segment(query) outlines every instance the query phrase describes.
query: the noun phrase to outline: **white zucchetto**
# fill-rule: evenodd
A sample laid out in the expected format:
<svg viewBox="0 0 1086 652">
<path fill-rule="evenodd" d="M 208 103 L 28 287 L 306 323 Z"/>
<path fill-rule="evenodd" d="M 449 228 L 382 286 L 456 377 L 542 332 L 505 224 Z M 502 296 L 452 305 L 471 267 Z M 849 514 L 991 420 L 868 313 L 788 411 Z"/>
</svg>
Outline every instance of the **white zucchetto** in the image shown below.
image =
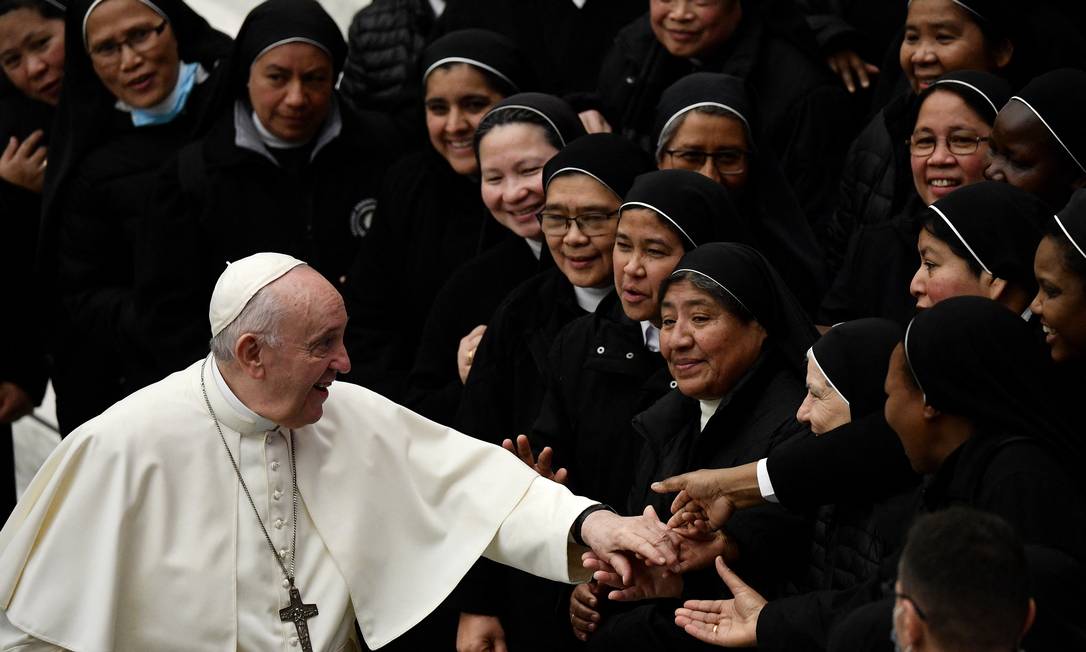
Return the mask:
<svg viewBox="0 0 1086 652">
<path fill-rule="evenodd" d="M 268 252 L 254 254 L 229 264 L 218 279 L 214 288 L 209 309 L 209 320 L 213 338 L 237 318 L 247 304 L 259 290 L 281 277 L 294 268 L 307 263 L 288 255 Z"/>
</svg>

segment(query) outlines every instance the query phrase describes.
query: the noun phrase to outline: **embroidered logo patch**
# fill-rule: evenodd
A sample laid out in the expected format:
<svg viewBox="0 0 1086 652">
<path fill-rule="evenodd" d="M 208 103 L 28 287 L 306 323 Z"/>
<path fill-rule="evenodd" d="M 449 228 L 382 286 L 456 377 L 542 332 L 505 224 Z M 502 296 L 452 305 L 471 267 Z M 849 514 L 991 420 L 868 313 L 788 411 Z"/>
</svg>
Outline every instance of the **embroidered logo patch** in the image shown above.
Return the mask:
<svg viewBox="0 0 1086 652">
<path fill-rule="evenodd" d="M 372 221 L 377 205 L 377 200 L 373 198 L 366 198 L 357 203 L 352 210 L 350 216 L 350 228 L 352 235 L 358 238 L 365 237 L 371 227 Z"/>
</svg>

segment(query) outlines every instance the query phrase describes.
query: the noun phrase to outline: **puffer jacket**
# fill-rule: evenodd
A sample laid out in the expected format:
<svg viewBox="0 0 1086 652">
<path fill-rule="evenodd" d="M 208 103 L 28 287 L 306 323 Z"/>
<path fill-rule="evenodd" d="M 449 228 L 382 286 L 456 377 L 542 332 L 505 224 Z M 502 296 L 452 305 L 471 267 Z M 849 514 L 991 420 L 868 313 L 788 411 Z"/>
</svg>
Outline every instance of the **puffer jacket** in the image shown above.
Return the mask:
<svg viewBox="0 0 1086 652">
<path fill-rule="evenodd" d="M 375 0 L 354 16 L 348 31 L 349 51 L 339 88 L 344 99 L 354 110 L 393 110 L 400 106 L 405 83 L 413 74 L 415 60 L 428 41 L 436 17 L 428 0 Z"/>
</svg>

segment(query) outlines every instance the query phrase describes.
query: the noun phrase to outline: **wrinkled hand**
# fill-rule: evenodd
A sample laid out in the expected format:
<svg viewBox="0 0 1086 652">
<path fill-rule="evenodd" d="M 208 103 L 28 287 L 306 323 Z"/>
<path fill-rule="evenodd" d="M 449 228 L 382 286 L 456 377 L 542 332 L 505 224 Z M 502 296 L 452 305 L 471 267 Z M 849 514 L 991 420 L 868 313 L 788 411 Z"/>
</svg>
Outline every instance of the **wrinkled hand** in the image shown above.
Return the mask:
<svg viewBox="0 0 1086 652">
<path fill-rule="evenodd" d="M 677 549 L 668 535 L 667 526 L 659 520 L 652 507 L 648 506 L 641 517 L 621 517 L 611 512 L 602 510 L 591 513 L 582 524 L 581 533 L 582 538 L 600 560 L 608 564 L 621 579 L 623 586 L 631 586 L 635 580 L 635 573 L 640 571 L 646 566 L 664 566 L 677 573 L 679 559 Z M 641 559 L 645 564 L 634 563 Z"/>
<path fill-rule="evenodd" d="M 593 570 L 593 579 L 603 586 L 607 586 L 613 589 L 606 595 L 610 600 L 618 602 L 628 602 L 659 598 L 677 597 L 681 595 L 683 584 L 681 575 L 659 566 L 639 568 L 634 574 L 633 584 L 627 585 L 613 568 L 593 553 L 589 552 L 583 555 L 583 564 L 586 569 Z"/>
<path fill-rule="evenodd" d="M 578 640 L 585 641 L 596 629 L 601 620 L 601 615 L 596 609 L 598 605 L 598 596 L 603 590 L 603 586 L 593 581 L 575 586 L 570 598 L 570 620 L 574 635 Z"/>
<path fill-rule="evenodd" d="M 39 146 L 44 136 L 43 130 L 36 130 L 28 136 L 21 144 L 15 137 L 11 137 L 0 158 L 0 178 L 14 185 L 19 186 L 36 193 L 41 193 L 44 179 L 47 148 L 43 145 Z"/>
<path fill-rule="evenodd" d="M 767 602 L 762 596 L 748 586 L 726 566 L 723 560 L 719 558 L 715 561 L 717 570 L 734 597 L 729 600 L 692 600 L 684 602 L 684 607 L 675 611 L 675 624 L 700 641 L 724 647 L 753 647 L 757 645 L 757 622 L 761 611 Z"/>
<path fill-rule="evenodd" d="M 540 476 L 564 485 L 568 476 L 568 472 L 565 468 L 561 468 L 556 471 L 552 471 L 553 450 L 549 447 L 544 447 L 537 460 L 534 456 L 527 436 L 522 434 L 517 437 L 516 443 L 509 439 L 505 439 L 502 443 L 503 448 L 516 455 L 527 465 L 535 470 Z"/>
<path fill-rule="evenodd" d="M 481 325 L 477 326 L 460 340 L 457 355 L 457 364 L 459 376 L 462 384 L 466 383 L 467 378 L 474 360 L 475 354 L 480 341 L 486 329 L 486 325 Z"/>
<path fill-rule="evenodd" d="M 456 647 L 457 652 L 508 652 L 505 640 L 504 630 L 498 618 L 493 616 L 461 613 L 457 630 Z"/>
<path fill-rule="evenodd" d="M 596 110 L 587 110 L 579 113 L 578 115 L 585 129 L 589 134 L 596 133 L 611 133 L 613 130 L 611 126 L 601 113 Z"/>
<path fill-rule="evenodd" d="M 19 386 L 10 382 L 0 382 L 0 423 L 11 423 L 32 412 L 34 405 L 29 395 Z"/>
<path fill-rule="evenodd" d="M 865 89 L 870 86 L 870 76 L 879 74 L 879 68 L 872 64 L 865 62 L 858 54 L 851 50 L 842 50 L 828 56 L 826 60 L 832 71 L 839 76 L 847 89 L 851 94 L 856 92 L 856 81 L 858 80 L 861 87 Z"/>
<path fill-rule="evenodd" d="M 658 493 L 679 492 L 671 506 L 672 516 L 668 523 L 669 527 L 678 528 L 692 525 L 704 532 L 722 527 L 734 512 L 737 506 L 725 490 L 724 476 L 721 469 L 704 469 L 671 477 L 652 484 L 651 489 Z"/>
</svg>

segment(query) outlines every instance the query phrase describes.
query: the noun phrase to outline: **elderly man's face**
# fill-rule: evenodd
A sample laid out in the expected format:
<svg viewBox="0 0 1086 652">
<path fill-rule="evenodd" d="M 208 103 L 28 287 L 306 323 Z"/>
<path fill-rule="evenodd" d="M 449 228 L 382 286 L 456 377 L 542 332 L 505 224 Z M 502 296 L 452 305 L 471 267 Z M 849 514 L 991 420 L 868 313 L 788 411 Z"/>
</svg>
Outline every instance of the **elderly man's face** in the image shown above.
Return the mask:
<svg viewBox="0 0 1086 652">
<path fill-rule="evenodd" d="M 268 407 L 261 414 L 284 427 L 299 428 L 316 422 L 323 415 L 323 404 L 328 396 L 328 387 L 338 374 L 350 371 L 350 361 L 344 345 L 344 334 L 347 316 L 341 296 L 320 274 L 306 266 L 292 271 L 281 280 L 286 282 L 278 289 L 286 305 L 285 316 L 279 326 L 279 342 L 277 346 L 265 347 L 262 357 L 265 374 L 265 400 Z"/>
</svg>

